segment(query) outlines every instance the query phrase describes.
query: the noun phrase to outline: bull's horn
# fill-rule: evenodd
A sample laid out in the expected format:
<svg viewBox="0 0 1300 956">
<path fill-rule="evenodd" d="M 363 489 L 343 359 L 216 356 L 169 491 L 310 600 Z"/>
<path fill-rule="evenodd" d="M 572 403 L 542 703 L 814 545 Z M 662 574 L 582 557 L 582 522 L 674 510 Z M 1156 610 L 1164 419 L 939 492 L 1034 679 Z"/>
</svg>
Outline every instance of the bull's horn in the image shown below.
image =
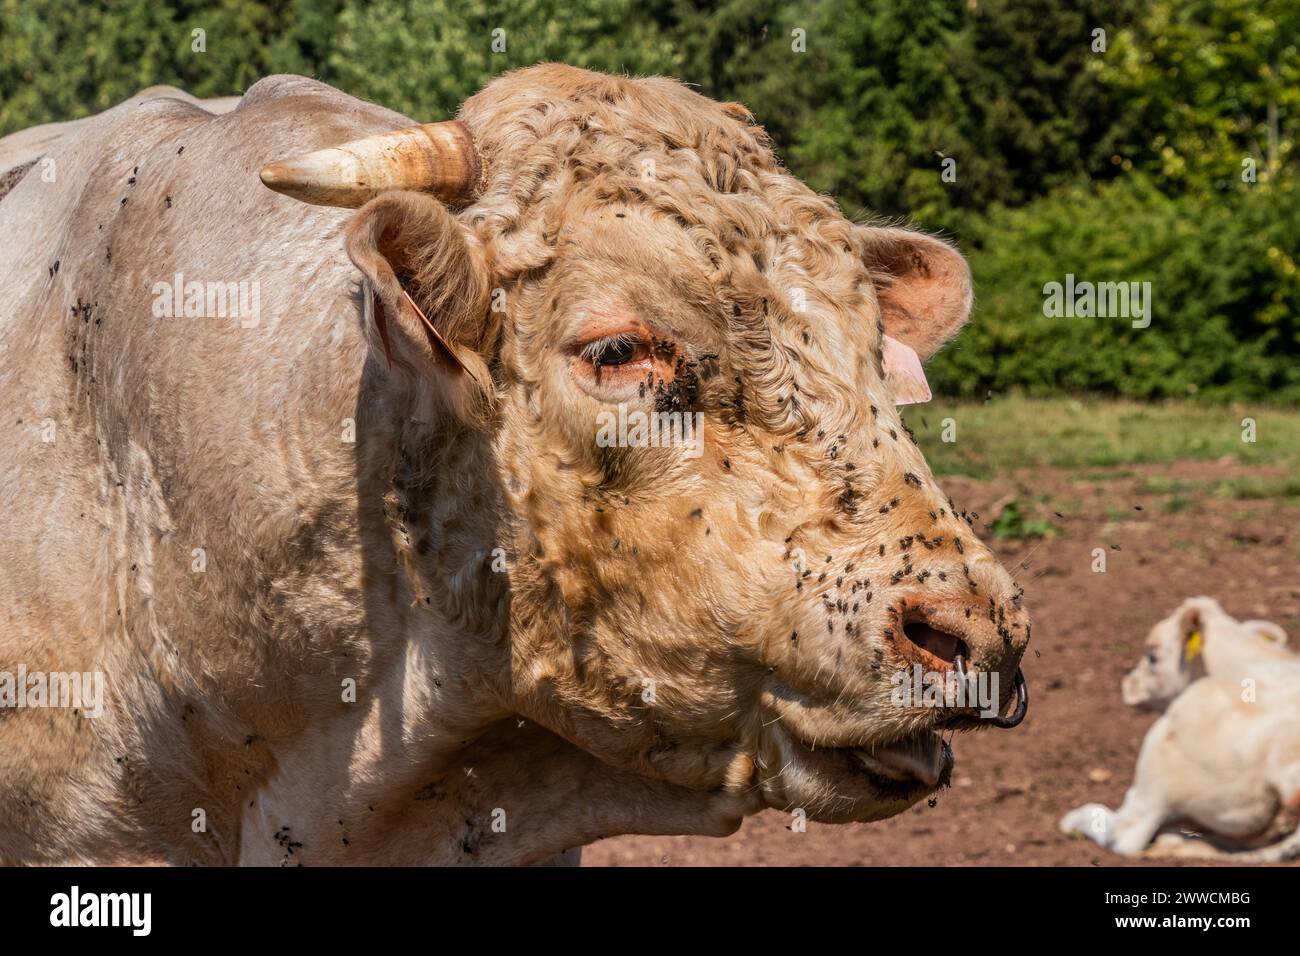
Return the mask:
<svg viewBox="0 0 1300 956">
<path fill-rule="evenodd" d="M 468 129 L 461 121 L 447 121 L 404 128 L 375 135 L 266 165 L 259 175 L 264 186 L 310 204 L 349 207 L 358 207 L 384 191 L 402 189 L 428 192 L 449 203 L 460 204 L 472 200 L 480 186 L 480 161 Z"/>
</svg>

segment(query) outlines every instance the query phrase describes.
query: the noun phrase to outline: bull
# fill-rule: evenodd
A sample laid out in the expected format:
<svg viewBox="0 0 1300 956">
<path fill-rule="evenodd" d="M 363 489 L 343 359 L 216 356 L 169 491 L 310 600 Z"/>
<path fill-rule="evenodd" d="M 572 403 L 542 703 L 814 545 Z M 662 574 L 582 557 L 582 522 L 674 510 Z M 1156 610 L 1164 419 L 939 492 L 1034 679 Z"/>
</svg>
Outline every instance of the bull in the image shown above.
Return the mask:
<svg viewBox="0 0 1300 956">
<path fill-rule="evenodd" d="M 662 78 L 630 79 L 548 64 L 501 76 L 463 104 L 455 121 L 424 125 L 301 76 L 268 77 L 222 115 L 170 95 L 135 98 L 61 135 L 0 202 L 2 300 L 0 586 L 8 597 L 0 669 L 103 675 L 102 714 L 52 707 L 0 708 L 0 858 L 9 862 L 531 864 L 616 833 L 726 835 L 766 807 L 826 822 L 871 821 L 898 813 L 947 783 L 953 765 L 949 734 L 989 725 L 974 708 L 893 701 L 891 676 L 919 665 L 937 675 L 992 675 L 1004 726 L 1025 713 L 1018 665 L 1031 631 L 1021 592 L 937 485 L 894 404 L 926 392 L 921 366 L 967 321 L 973 296 L 967 263 L 951 245 L 913 230 L 856 224 L 782 168 L 750 114 Z M 668 440 L 598 439 L 613 413 L 668 416 Z M 214 284 L 237 306 L 208 315 Z"/>
</svg>

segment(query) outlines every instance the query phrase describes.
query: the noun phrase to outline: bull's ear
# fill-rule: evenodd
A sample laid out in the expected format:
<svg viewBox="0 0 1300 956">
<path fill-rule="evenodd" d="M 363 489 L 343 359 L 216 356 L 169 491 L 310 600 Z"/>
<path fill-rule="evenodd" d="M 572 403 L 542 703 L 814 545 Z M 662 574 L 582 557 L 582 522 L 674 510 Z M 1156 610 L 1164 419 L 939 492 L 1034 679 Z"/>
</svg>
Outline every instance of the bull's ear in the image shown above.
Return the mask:
<svg viewBox="0 0 1300 956">
<path fill-rule="evenodd" d="M 1282 646 L 1286 645 L 1288 638 L 1287 632 L 1280 626 L 1273 622 L 1261 620 L 1249 620 L 1242 623 L 1242 627 L 1269 642 Z"/>
<path fill-rule="evenodd" d="M 1201 656 L 1204 651 L 1207 617 L 1205 613 L 1204 599 L 1190 599 L 1181 606 L 1178 618 L 1178 637 L 1182 650 L 1182 662 L 1189 667 Z"/>
<path fill-rule="evenodd" d="M 855 230 L 859 245 L 859 253 L 871 273 L 876 289 L 885 333 L 913 349 L 922 361 L 928 360 L 959 331 L 969 316 L 973 298 L 970 271 L 965 259 L 954 247 L 939 239 L 907 229 L 863 226 Z"/>
<path fill-rule="evenodd" d="M 488 272 L 479 246 L 439 201 L 425 194 L 398 191 L 381 194 L 361 208 L 349 224 L 346 236 L 347 253 L 366 279 L 363 290 L 367 333 L 384 366 L 417 382 L 437 383 L 451 409 L 468 424 L 480 425 L 490 411 L 493 388 L 483 355 L 495 338 L 488 306 Z"/>
</svg>

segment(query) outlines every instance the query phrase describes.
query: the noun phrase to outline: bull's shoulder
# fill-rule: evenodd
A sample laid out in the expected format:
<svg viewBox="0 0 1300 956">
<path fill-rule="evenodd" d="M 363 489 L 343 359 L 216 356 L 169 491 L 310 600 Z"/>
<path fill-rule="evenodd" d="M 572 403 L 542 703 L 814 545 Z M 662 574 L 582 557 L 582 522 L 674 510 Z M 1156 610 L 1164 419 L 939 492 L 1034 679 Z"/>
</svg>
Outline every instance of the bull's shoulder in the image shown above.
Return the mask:
<svg viewBox="0 0 1300 956">
<path fill-rule="evenodd" d="M 355 98 L 320 81 L 296 74 L 274 74 L 258 80 L 244 92 L 243 102 L 249 106 L 297 97 L 317 99 L 325 106 L 333 104 L 339 108 L 346 108 L 350 102 L 359 102 Z"/>
<path fill-rule="evenodd" d="M 411 124 L 412 120 L 396 112 L 357 98 L 309 77 L 281 73 L 257 81 L 243 95 L 201 99 L 175 86 L 150 86 L 104 112 L 79 119 L 45 124 L 21 130 L 0 139 L 0 175 L 6 193 L 35 161 L 75 144 L 79 153 L 94 152 L 99 143 L 118 138 L 140 145 L 150 136 L 186 128 L 231 114 L 227 123 L 233 135 L 248 129 L 250 138 L 266 138 L 255 135 L 259 124 L 264 124 L 268 135 L 287 128 L 304 150 L 330 144 L 342 137 Z"/>
<path fill-rule="evenodd" d="M 300 145 L 305 149 L 328 144 L 344 130 L 361 134 L 413 124 L 413 120 L 397 112 L 356 97 L 314 79 L 293 74 L 279 74 L 260 79 L 246 91 L 239 104 L 240 118 L 279 125 L 277 121 L 290 120 L 295 130 L 305 138 Z"/>
<path fill-rule="evenodd" d="M 218 115 L 234 109 L 241 99 L 238 95 L 202 100 L 175 86 L 155 85 L 144 89 L 107 111 L 77 119 L 43 124 L 16 131 L 0 139 L 0 177 L 15 170 L 29 167 L 38 159 L 50 153 L 62 143 L 81 133 L 124 122 L 129 124 L 133 107 L 153 101 L 166 100 L 185 104 L 208 114 Z"/>
</svg>

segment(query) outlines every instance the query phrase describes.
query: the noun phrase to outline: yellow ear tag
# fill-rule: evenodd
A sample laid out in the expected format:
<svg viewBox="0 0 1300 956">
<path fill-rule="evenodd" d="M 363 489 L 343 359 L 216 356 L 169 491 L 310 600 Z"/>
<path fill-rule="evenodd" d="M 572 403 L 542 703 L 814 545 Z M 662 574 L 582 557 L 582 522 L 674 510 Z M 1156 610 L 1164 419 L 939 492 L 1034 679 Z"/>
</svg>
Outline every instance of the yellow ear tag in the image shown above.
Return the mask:
<svg viewBox="0 0 1300 956">
<path fill-rule="evenodd" d="M 1191 632 L 1185 645 L 1185 659 L 1188 663 L 1192 661 L 1200 654 L 1202 647 L 1202 633 L 1199 630 Z"/>
<path fill-rule="evenodd" d="M 1270 642 L 1277 642 L 1277 637 L 1270 633 L 1263 631 L 1255 631 L 1256 635 Z"/>
</svg>

